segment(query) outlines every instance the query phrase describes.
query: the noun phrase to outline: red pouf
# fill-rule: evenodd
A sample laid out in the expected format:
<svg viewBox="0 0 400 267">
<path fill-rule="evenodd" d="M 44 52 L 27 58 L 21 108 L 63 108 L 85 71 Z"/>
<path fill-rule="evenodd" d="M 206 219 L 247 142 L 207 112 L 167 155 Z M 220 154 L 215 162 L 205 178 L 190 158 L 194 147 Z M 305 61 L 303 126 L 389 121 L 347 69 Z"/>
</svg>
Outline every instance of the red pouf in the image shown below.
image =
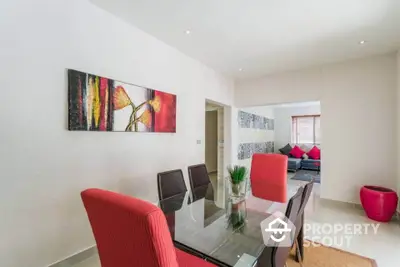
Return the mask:
<svg viewBox="0 0 400 267">
<path fill-rule="evenodd" d="M 367 185 L 362 187 L 360 191 L 360 199 L 367 216 L 371 219 L 381 222 L 386 222 L 390 221 L 394 214 L 396 210 L 398 201 L 398 197 L 396 192 L 390 189 L 382 187 L 376 186 L 371 186 Z"/>
</svg>

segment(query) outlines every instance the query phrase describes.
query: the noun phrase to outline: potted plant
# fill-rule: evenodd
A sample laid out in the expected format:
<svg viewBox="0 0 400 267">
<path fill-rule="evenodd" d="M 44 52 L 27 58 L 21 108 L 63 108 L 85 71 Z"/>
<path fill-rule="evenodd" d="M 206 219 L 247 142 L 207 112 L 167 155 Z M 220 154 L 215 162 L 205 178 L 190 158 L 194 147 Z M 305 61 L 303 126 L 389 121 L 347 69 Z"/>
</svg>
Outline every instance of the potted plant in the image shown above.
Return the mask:
<svg viewBox="0 0 400 267">
<path fill-rule="evenodd" d="M 231 192 L 231 197 L 234 198 L 240 199 L 244 198 L 245 194 L 246 194 L 247 176 L 248 171 L 246 167 L 244 166 L 234 165 L 233 167 L 229 166 L 227 169 L 229 173 L 229 177 L 228 178 L 230 186 Z"/>
</svg>

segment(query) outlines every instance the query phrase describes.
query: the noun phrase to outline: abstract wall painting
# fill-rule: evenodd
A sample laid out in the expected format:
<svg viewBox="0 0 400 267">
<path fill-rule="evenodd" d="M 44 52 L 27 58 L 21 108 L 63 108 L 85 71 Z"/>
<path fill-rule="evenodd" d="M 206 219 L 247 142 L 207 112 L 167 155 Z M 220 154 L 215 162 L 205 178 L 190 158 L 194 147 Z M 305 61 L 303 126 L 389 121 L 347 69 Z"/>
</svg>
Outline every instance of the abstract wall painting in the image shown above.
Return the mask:
<svg viewBox="0 0 400 267">
<path fill-rule="evenodd" d="M 111 131 L 176 133 L 176 95 L 171 94 L 139 86 L 133 85 L 94 75 L 73 70 L 68 70 L 69 110 L 69 122 L 68 126 L 69 130 L 77 131 Z"/>
</svg>

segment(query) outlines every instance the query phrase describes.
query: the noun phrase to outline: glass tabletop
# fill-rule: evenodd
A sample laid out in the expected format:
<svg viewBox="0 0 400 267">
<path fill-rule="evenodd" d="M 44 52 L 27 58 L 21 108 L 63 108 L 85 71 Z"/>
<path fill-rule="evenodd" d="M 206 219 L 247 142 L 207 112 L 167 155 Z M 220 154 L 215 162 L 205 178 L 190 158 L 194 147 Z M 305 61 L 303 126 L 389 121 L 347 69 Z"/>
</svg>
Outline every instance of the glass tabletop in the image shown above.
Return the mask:
<svg viewBox="0 0 400 267">
<path fill-rule="evenodd" d="M 193 192 L 189 192 L 166 199 L 158 203 L 166 216 L 168 224 L 173 240 L 177 245 L 189 250 L 194 253 L 198 253 L 203 257 L 222 266 L 232 266 L 237 267 L 254 266 L 265 247 L 262 234 L 261 222 L 268 218 L 271 214 L 277 211 L 284 213 L 286 209 L 287 203 L 279 203 L 254 197 L 249 193 L 243 200 L 232 200 L 226 190 L 215 190 L 211 182 L 209 185 L 197 188 Z M 297 190 L 301 185 L 297 186 L 293 186 L 288 189 L 288 198 L 295 194 Z"/>
</svg>

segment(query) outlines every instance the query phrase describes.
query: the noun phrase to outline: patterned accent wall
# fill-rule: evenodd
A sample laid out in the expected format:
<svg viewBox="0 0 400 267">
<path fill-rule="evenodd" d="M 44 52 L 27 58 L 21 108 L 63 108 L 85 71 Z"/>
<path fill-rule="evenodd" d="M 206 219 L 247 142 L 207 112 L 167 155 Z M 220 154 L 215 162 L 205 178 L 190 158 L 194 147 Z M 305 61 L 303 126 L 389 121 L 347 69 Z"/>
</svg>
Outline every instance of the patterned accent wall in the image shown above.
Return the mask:
<svg viewBox="0 0 400 267">
<path fill-rule="evenodd" d="M 254 153 L 274 153 L 274 142 L 273 138 L 274 124 L 274 119 L 254 114 L 240 110 L 238 113 L 238 121 L 239 131 L 247 131 L 246 140 L 239 140 L 238 155 L 237 154 L 238 160 L 246 160 L 251 159 Z M 264 130 L 265 134 L 261 132 Z M 248 142 L 253 141 L 255 142 Z"/>
<path fill-rule="evenodd" d="M 239 144 L 238 153 L 238 159 L 241 160 L 247 159 L 251 158 L 254 153 L 273 153 L 274 151 L 274 142 L 272 141 L 267 141 L 269 142 L 261 143 L 243 143 Z"/>
<path fill-rule="evenodd" d="M 270 130 L 274 130 L 274 119 L 269 118 L 249 113 L 243 111 L 239 111 L 238 118 L 238 122 L 239 128 L 248 128 L 259 129 Z"/>
</svg>

